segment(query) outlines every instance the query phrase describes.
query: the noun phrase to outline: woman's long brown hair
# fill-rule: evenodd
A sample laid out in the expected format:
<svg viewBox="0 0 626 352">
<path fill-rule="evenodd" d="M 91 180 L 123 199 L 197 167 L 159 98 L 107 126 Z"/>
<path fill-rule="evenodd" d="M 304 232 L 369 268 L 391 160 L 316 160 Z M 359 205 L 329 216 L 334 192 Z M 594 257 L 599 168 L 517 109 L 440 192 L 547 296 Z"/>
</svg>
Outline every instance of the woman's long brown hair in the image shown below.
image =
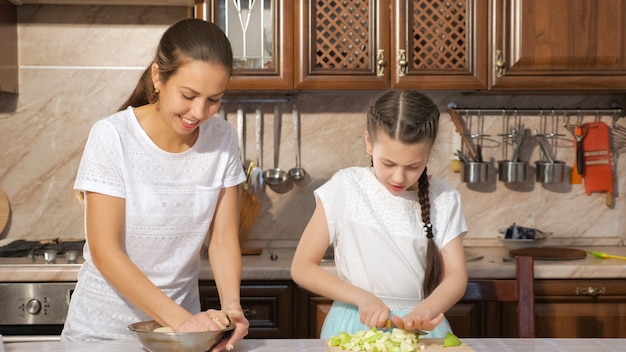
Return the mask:
<svg viewBox="0 0 626 352">
<path fill-rule="evenodd" d="M 153 63 L 157 63 L 161 81 L 167 82 L 180 66 L 190 61 L 195 60 L 219 64 L 228 69 L 230 75 L 232 75 L 233 55 L 230 43 L 223 31 L 215 24 L 199 19 L 184 19 L 169 27 L 164 33 L 158 45 Z M 135 88 L 127 100 L 122 104 L 118 110 L 122 110 L 130 106 L 136 107 L 150 103 L 155 103 L 158 99 L 158 94 L 155 90 L 151 74 L 151 65 L 149 65 L 141 76 Z"/>
<path fill-rule="evenodd" d="M 375 141 L 376 133 L 383 131 L 391 138 L 406 144 L 412 144 L 425 141 L 434 142 L 438 133 L 439 110 L 432 100 L 423 94 L 413 91 L 394 90 L 385 93 L 371 106 L 367 116 L 367 130 L 371 139 Z M 429 195 L 429 182 L 426 167 L 418 181 L 418 198 L 421 210 L 421 218 L 424 224 L 424 231 L 428 240 L 426 259 L 425 275 L 423 289 L 425 297 L 431 294 L 441 281 L 443 266 L 441 254 L 434 240 L 434 231 L 430 215 L 431 211 Z"/>
</svg>

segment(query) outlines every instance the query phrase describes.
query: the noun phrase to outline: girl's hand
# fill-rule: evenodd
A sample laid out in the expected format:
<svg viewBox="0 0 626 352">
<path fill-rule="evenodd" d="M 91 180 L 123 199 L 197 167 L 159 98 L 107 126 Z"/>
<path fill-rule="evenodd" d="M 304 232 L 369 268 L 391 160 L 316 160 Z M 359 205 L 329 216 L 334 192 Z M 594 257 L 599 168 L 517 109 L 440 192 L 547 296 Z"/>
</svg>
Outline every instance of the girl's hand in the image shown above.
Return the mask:
<svg viewBox="0 0 626 352">
<path fill-rule="evenodd" d="M 379 298 L 367 292 L 364 296 L 365 296 L 358 304 L 358 309 L 361 323 L 367 326 L 380 328 L 384 327 L 391 311 Z"/>
<path fill-rule="evenodd" d="M 392 315 L 391 319 L 394 324 L 399 328 L 405 330 L 411 330 L 418 329 L 422 330 L 431 331 L 435 329 L 437 325 L 443 321 L 444 317 L 443 313 L 441 313 L 436 317 L 432 320 L 430 313 L 426 312 L 417 312 L 415 310 L 401 318 L 395 315 Z"/>
<path fill-rule="evenodd" d="M 240 307 L 237 308 L 233 308 L 226 311 L 222 311 L 227 317 L 227 319 L 230 323 L 235 325 L 235 328 L 232 333 L 227 340 L 222 341 L 212 349 L 212 352 L 216 352 L 223 351 L 225 348 L 228 352 L 234 348 L 235 343 L 244 338 L 248 333 L 249 323 Z"/>
</svg>

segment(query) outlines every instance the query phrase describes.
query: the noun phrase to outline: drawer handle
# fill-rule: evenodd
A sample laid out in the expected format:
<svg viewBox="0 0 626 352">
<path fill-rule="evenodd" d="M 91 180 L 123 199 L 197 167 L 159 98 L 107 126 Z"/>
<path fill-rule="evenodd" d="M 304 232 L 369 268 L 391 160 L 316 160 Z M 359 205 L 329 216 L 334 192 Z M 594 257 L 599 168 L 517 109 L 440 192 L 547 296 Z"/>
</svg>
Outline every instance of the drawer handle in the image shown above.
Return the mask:
<svg viewBox="0 0 626 352">
<path fill-rule="evenodd" d="M 605 287 L 597 288 L 595 288 L 590 286 L 586 288 L 578 288 L 578 286 L 575 290 L 575 294 L 578 295 L 595 297 L 606 294 L 606 290 Z"/>
<path fill-rule="evenodd" d="M 406 57 L 406 53 L 405 49 L 399 49 L 399 55 L 398 53 L 399 58 L 398 63 L 398 75 L 399 77 L 403 77 L 406 75 L 408 62 Z"/>
<path fill-rule="evenodd" d="M 384 71 L 386 64 L 384 60 L 384 51 L 383 49 L 379 49 L 377 50 L 376 67 L 377 73 L 377 77 L 383 77 L 384 75 Z"/>
<path fill-rule="evenodd" d="M 249 320 L 255 318 L 256 314 L 256 310 L 253 308 L 251 309 L 245 308 L 243 309 L 242 309 L 244 316 Z"/>
</svg>

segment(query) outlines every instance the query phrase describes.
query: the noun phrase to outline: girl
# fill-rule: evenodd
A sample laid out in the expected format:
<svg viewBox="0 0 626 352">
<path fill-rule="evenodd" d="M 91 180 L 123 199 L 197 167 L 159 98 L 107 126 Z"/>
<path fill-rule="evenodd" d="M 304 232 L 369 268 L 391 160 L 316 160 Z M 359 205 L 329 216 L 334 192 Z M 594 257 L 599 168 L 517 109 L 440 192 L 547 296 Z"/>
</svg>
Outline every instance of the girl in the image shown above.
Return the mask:
<svg viewBox="0 0 626 352">
<path fill-rule="evenodd" d="M 439 112 L 435 104 L 426 96 L 413 91 L 390 91 L 380 97 L 370 108 L 367 115 L 367 128 L 364 135 L 367 152 L 372 161 L 372 167 L 354 167 L 340 170 L 330 180 L 315 191 L 317 206 L 297 246 L 291 269 L 293 279 L 305 289 L 335 300 L 322 327 L 321 339 L 327 339 L 341 331 L 352 333 L 372 327 L 386 327 L 389 319 L 400 328 L 429 330 L 427 337 L 443 337 L 451 329 L 443 315 L 465 292 L 467 281 L 462 237 L 467 230 L 461 210 L 459 194 L 441 179 L 427 176 L 426 165 L 437 134 Z M 320 262 L 329 244 L 334 246 L 337 277 L 319 266 Z"/>
<path fill-rule="evenodd" d="M 126 327 L 132 322 L 154 320 L 179 332 L 214 330 L 220 325 L 236 324 L 231 338 L 215 347 L 214 351 L 229 349 L 247 334 L 248 324 L 240 305 L 241 259 L 238 240 L 238 206 L 237 185 L 246 179 L 238 156 L 236 136 L 232 127 L 222 119 L 212 117 L 218 110 L 232 71 L 232 52 L 228 39 L 216 25 L 198 19 L 185 19 L 168 28 L 160 41 L 154 61 L 144 72 L 131 96 L 119 112 L 98 122 L 92 127 L 78 171 L 74 187 L 84 197 L 86 237 L 84 252 L 85 262 L 81 268 L 62 335 L 63 340 L 133 339 L 134 335 Z M 221 310 L 200 311 L 198 284 L 201 248 L 208 233 L 209 239 L 209 258 L 220 296 Z"/>
</svg>

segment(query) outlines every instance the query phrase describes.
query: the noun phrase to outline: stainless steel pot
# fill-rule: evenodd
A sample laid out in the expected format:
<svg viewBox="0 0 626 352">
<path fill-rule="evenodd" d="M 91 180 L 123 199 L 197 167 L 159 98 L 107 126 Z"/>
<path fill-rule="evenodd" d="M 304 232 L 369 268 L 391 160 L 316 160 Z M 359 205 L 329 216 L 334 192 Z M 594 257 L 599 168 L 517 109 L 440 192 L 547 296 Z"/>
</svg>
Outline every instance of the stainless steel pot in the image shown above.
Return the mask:
<svg viewBox="0 0 626 352">
<path fill-rule="evenodd" d="M 525 181 L 526 177 L 527 167 L 527 163 L 522 161 L 500 160 L 502 161 L 498 161 L 499 167 L 498 172 L 500 181 L 510 183 L 521 182 Z"/>
<path fill-rule="evenodd" d="M 560 183 L 564 181 L 565 166 L 565 162 L 561 161 L 535 161 L 536 167 L 536 181 L 539 182 L 549 184 L 556 183 Z"/>
<path fill-rule="evenodd" d="M 489 162 L 472 162 L 463 162 L 461 170 L 461 181 L 469 183 L 482 183 L 487 182 L 488 174 L 488 170 Z"/>
</svg>

